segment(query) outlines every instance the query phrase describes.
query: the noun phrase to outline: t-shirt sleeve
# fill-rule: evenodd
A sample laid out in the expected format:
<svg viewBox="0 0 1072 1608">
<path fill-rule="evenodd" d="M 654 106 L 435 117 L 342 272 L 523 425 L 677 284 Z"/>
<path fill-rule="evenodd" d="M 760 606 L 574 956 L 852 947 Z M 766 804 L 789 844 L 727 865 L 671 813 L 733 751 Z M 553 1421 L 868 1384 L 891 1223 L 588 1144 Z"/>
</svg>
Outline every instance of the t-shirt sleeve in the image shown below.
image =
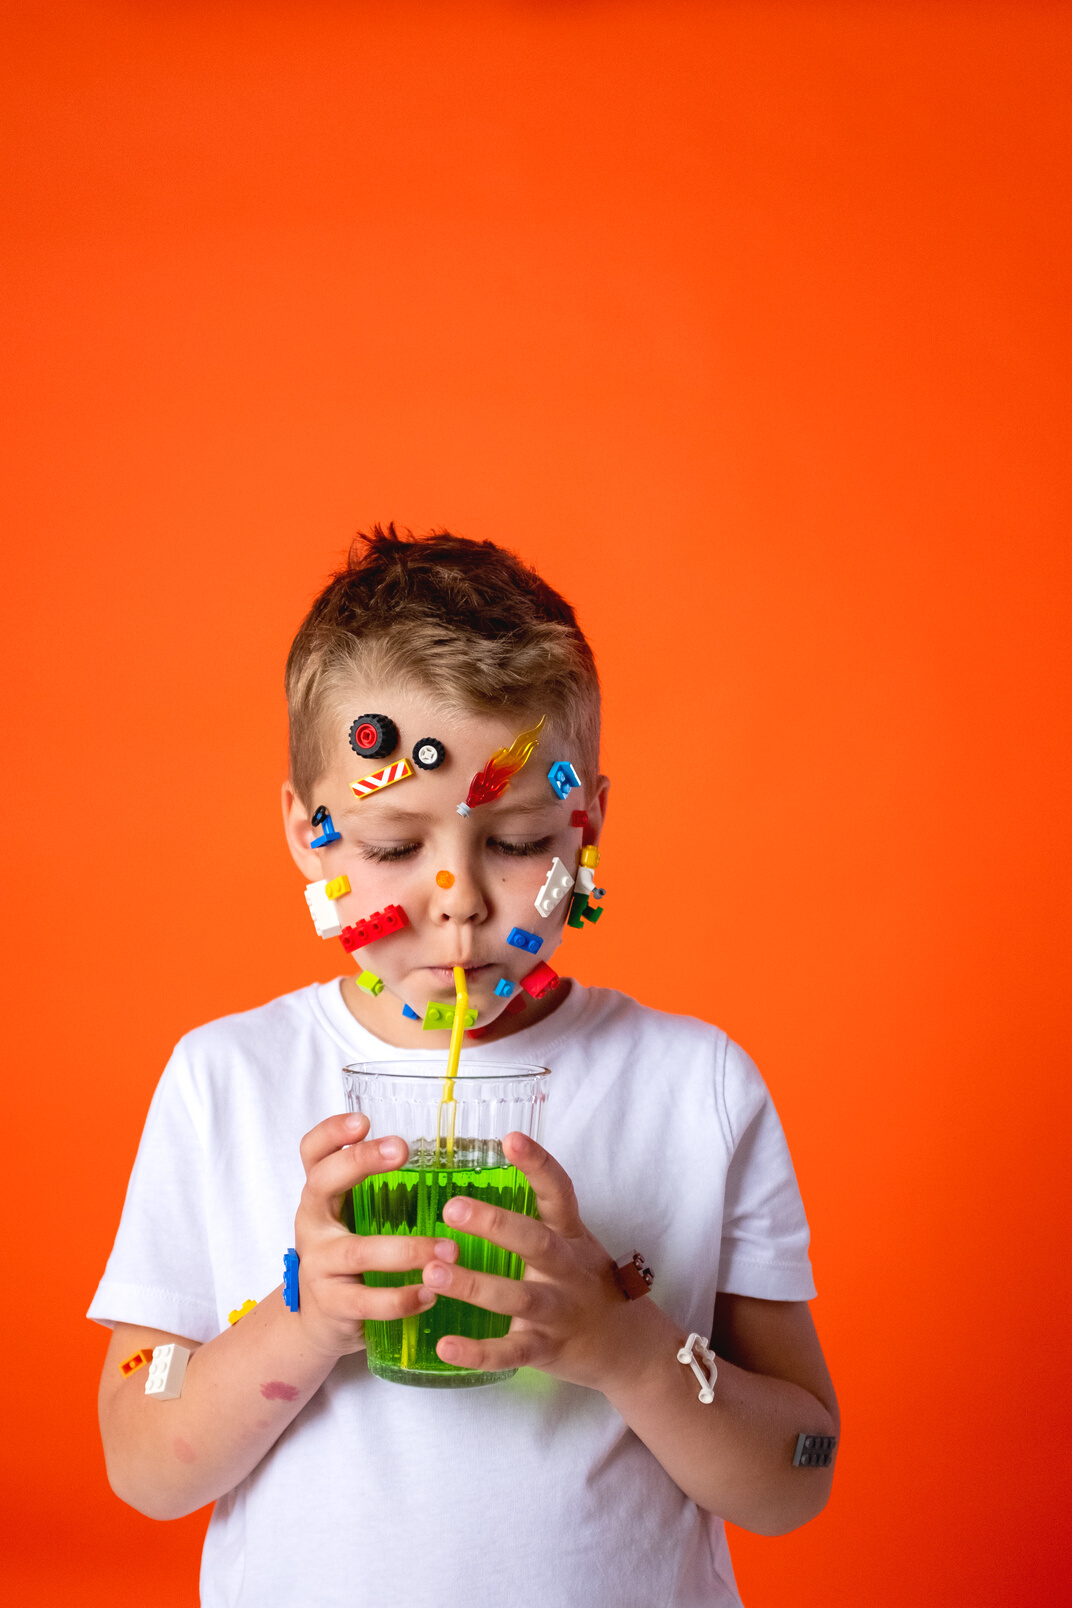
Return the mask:
<svg viewBox="0 0 1072 1608">
<path fill-rule="evenodd" d="M 772 1300 L 809 1300 L 816 1295 L 808 1252 L 810 1233 L 785 1136 L 771 1097 L 752 1060 L 730 1040 L 726 1050 L 722 1088 L 724 1103 L 723 1113 L 733 1146 L 726 1187 L 718 1283 L 718 1291 Z"/>
<path fill-rule="evenodd" d="M 132 1172 L 117 1236 L 104 1275 L 86 1315 L 106 1326 L 128 1323 L 153 1327 L 201 1341 L 211 1339 L 220 1331 L 206 1224 L 206 1129 L 204 1101 L 183 1046 L 180 1042 L 154 1093 Z"/>
</svg>

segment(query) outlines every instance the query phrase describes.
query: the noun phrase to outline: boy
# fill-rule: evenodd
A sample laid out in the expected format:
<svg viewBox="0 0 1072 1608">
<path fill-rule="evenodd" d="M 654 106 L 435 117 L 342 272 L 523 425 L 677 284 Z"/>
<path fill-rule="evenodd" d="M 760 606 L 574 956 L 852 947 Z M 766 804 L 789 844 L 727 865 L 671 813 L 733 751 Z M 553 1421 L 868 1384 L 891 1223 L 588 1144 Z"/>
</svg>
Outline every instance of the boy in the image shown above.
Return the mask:
<svg viewBox="0 0 1072 1608">
<path fill-rule="evenodd" d="M 599 841 L 609 785 L 598 769 L 599 687 L 592 655 L 568 604 L 506 551 L 444 535 L 404 541 L 391 529 L 362 538 L 303 623 L 287 663 L 292 762 L 282 801 L 289 848 L 308 883 L 332 883 L 336 925 L 353 933 L 370 913 L 401 906 L 407 923 L 356 950 L 358 969 L 384 982 L 374 994 L 349 975 L 197 1030 L 179 1044 L 153 1099 L 113 1253 L 89 1315 L 114 1328 L 99 1393 L 108 1477 L 119 1496 L 150 1517 L 177 1517 L 215 1500 L 201 1572 L 205 1608 L 697 1608 L 738 1603 L 721 1519 L 774 1535 L 806 1522 L 826 1504 L 831 1470 L 793 1464 L 799 1435 L 837 1435 L 837 1404 L 806 1304 L 812 1294 L 805 1219 L 780 1124 L 753 1063 L 717 1029 L 565 981 L 515 1009 L 530 973 L 552 958 L 573 900 L 534 909 L 555 859 L 580 878 L 579 849 Z M 504 1148 L 533 1184 L 541 1221 L 456 1199 L 443 1218 L 525 1256 L 522 1282 L 464 1271 L 453 1239 L 355 1236 L 339 1217 L 348 1190 L 403 1159 L 402 1141 L 368 1137 L 365 1118 L 340 1114 L 344 1062 L 445 1053 L 446 1035 L 421 1029 L 427 1004 L 454 1001 L 453 967 L 463 966 L 479 1025 L 464 1060 L 551 1067 L 544 1148 L 515 1134 Z M 484 1370 L 522 1367 L 510 1382 L 463 1390 L 404 1389 L 370 1375 L 363 1356 L 362 1321 L 420 1314 L 443 1292 L 513 1317 L 504 1339 L 439 1341 L 443 1361 Z M 134 1353 L 174 1342 L 192 1353 L 178 1397 L 155 1400 L 122 1365 Z M 488 803 L 467 791 L 487 760 L 543 718 L 534 755 Z M 422 1281 L 395 1288 L 365 1286 L 363 1272 L 419 1268 Z M 297 1248 L 298 1312 L 279 1289 L 280 1255 Z M 656 1274 L 650 1298 L 634 1269 L 615 1270 L 639 1246 Z M 718 1377 L 699 1349 L 696 1370 L 677 1353 L 710 1330 Z M 507 941 L 514 928 L 542 938 L 539 958 Z M 234 1325 L 226 1320 L 251 1295 L 260 1302 Z M 580 879 L 579 910 L 598 894 Z"/>
</svg>

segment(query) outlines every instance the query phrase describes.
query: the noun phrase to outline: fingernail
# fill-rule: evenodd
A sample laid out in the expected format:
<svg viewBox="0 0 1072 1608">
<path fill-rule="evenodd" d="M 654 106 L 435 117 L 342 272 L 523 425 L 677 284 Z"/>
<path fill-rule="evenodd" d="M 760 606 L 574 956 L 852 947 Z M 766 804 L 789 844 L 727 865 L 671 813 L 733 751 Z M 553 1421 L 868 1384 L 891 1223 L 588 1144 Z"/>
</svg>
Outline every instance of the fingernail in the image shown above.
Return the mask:
<svg viewBox="0 0 1072 1608">
<path fill-rule="evenodd" d="M 460 1354 L 458 1345 L 454 1342 L 448 1339 L 443 1339 L 439 1341 L 436 1349 L 441 1360 L 451 1362 L 456 1360 Z"/>
<path fill-rule="evenodd" d="M 437 1298 L 434 1292 L 422 1285 L 418 1289 L 418 1301 L 421 1306 L 427 1307 L 433 1304 Z"/>
<path fill-rule="evenodd" d="M 471 1202 L 463 1197 L 456 1197 L 447 1203 L 444 1209 L 444 1220 L 456 1225 L 464 1224 L 469 1218 L 471 1214 Z"/>
<path fill-rule="evenodd" d="M 426 1284 L 442 1288 L 449 1282 L 450 1276 L 449 1269 L 435 1261 L 426 1264 L 423 1277 Z"/>
<path fill-rule="evenodd" d="M 345 1126 L 348 1132 L 357 1132 L 365 1121 L 363 1114 L 359 1113 L 347 1115 L 345 1122 Z"/>
<path fill-rule="evenodd" d="M 408 1152 L 408 1148 L 401 1139 L 390 1138 L 380 1142 L 381 1157 L 389 1161 L 396 1161 L 402 1159 Z"/>
<path fill-rule="evenodd" d="M 434 1247 L 434 1255 L 445 1262 L 452 1263 L 457 1259 L 459 1249 L 455 1241 L 448 1239 L 436 1240 Z"/>
</svg>

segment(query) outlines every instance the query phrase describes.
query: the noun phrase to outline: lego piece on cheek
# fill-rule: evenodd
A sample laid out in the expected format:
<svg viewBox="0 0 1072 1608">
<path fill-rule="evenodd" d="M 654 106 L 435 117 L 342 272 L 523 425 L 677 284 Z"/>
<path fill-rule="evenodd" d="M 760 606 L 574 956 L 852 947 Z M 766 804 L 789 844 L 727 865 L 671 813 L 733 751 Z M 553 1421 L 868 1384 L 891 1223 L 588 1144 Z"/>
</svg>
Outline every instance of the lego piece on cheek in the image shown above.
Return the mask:
<svg viewBox="0 0 1072 1608">
<path fill-rule="evenodd" d="M 311 818 L 311 824 L 314 828 L 323 827 L 322 833 L 310 841 L 310 847 L 314 849 L 323 848 L 336 841 L 341 841 L 342 834 L 335 829 L 330 814 L 325 806 L 321 805 L 316 808 Z"/>
<path fill-rule="evenodd" d="M 570 825 L 574 828 L 586 828 L 589 824 L 589 819 L 586 811 L 582 810 L 576 810 L 571 813 Z"/>
<path fill-rule="evenodd" d="M 402 1009 L 402 1013 L 405 1018 L 416 1021 L 420 1020 L 419 1014 L 413 1010 L 404 1002 Z"/>
<path fill-rule="evenodd" d="M 357 986 L 372 996 L 378 996 L 384 991 L 385 983 L 379 976 L 368 970 L 362 970 L 356 978 Z"/>
<path fill-rule="evenodd" d="M 534 1000 L 538 1000 L 559 986 L 560 978 L 546 962 L 540 962 L 521 982 L 521 986 Z"/>
<path fill-rule="evenodd" d="M 573 887 L 574 879 L 562 862 L 555 856 L 542 888 L 534 900 L 535 908 L 542 917 L 549 917 L 562 899 Z"/>
<path fill-rule="evenodd" d="M 323 880 L 306 885 L 305 896 L 317 934 L 323 939 L 342 936 L 342 923 L 334 903 L 327 895 L 327 882 Z"/>
<path fill-rule="evenodd" d="M 351 888 L 347 875 L 342 875 L 327 882 L 324 890 L 326 899 L 334 901 L 351 892 Z"/>
<path fill-rule="evenodd" d="M 354 781 L 350 784 L 352 792 L 359 798 L 363 798 L 399 781 L 412 777 L 414 772 L 409 760 L 404 758 L 392 765 Z"/>
<path fill-rule="evenodd" d="M 399 931 L 409 925 L 408 917 L 402 907 L 395 905 L 387 905 L 382 912 L 377 912 L 368 917 L 341 930 L 338 936 L 347 952 L 352 953 L 368 944 Z"/>
<path fill-rule="evenodd" d="M 593 869 L 597 868 L 600 862 L 600 855 L 597 845 L 583 845 L 579 857 L 579 865 Z"/>
<path fill-rule="evenodd" d="M 538 936 L 518 927 L 513 927 L 507 936 L 507 942 L 510 946 L 525 950 L 535 955 L 541 947 L 543 940 Z"/>
<path fill-rule="evenodd" d="M 575 891 L 590 896 L 594 889 L 595 876 L 594 872 L 590 867 L 583 865 L 578 868 L 575 883 Z"/>
<path fill-rule="evenodd" d="M 564 761 L 558 761 L 553 764 L 548 773 L 548 780 L 552 788 L 558 797 L 564 800 L 568 795 L 570 791 L 581 786 L 581 781 L 571 763 Z"/>
<path fill-rule="evenodd" d="M 175 1342 L 154 1347 L 153 1356 L 145 1386 L 145 1394 L 154 1396 L 159 1400 L 177 1400 L 181 1393 L 187 1366 L 193 1352 Z"/>
<path fill-rule="evenodd" d="M 515 984 L 507 978 L 503 977 L 495 984 L 494 993 L 496 996 L 509 999 L 514 990 Z"/>
</svg>

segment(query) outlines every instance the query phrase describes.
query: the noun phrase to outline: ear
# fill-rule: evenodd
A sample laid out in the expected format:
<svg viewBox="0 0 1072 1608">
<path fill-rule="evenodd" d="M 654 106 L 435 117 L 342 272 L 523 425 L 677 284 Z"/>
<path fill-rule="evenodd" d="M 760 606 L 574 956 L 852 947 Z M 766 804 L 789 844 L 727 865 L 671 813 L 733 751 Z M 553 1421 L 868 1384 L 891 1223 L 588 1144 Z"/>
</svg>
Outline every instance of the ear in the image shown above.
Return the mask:
<svg viewBox="0 0 1072 1608">
<path fill-rule="evenodd" d="M 610 781 L 606 775 L 600 775 L 597 779 L 593 801 L 587 804 L 586 808 L 589 818 L 589 829 L 594 835 L 597 843 L 605 824 Z"/>
<path fill-rule="evenodd" d="M 321 851 L 314 850 L 309 847 L 311 841 L 317 834 L 317 829 L 313 827 L 309 811 L 296 794 L 292 781 L 288 778 L 282 786 L 282 806 L 285 834 L 292 857 L 307 881 L 320 881 L 324 874 L 321 863 Z"/>
</svg>

